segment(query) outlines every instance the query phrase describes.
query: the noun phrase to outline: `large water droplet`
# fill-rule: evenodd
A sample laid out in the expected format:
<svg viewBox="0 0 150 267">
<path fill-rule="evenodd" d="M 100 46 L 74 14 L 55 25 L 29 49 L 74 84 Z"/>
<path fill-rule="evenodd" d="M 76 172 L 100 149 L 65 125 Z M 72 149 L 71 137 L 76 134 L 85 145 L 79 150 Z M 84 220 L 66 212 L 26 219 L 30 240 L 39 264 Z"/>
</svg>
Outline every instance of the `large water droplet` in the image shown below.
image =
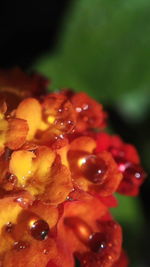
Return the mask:
<svg viewBox="0 0 150 267">
<path fill-rule="evenodd" d="M 106 164 L 103 159 L 100 158 L 95 155 L 88 155 L 88 156 L 81 159 L 80 160 L 81 166 L 80 164 L 81 170 L 82 172 L 85 177 L 92 182 L 96 184 L 99 183 L 101 183 L 103 180 L 103 178 L 107 170 L 107 168 Z"/>
<path fill-rule="evenodd" d="M 96 232 L 92 234 L 89 238 L 89 245 L 92 251 L 97 253 L 104 249 L 105 247 L 106 249 L 106 237 L 104 233 Z"/>
<path fill-rule="evenodd" d="M 46 221 L 42 220 L 39 219 L 39 220 L 31 222 L 30 223 L 30 230 L 31 234 L 35 239 L 43 241 L 41 240 L 43 240 L 47 238 L 49 231 L 50 230 L 49 227 L 48 223 Z"/>
</svg>

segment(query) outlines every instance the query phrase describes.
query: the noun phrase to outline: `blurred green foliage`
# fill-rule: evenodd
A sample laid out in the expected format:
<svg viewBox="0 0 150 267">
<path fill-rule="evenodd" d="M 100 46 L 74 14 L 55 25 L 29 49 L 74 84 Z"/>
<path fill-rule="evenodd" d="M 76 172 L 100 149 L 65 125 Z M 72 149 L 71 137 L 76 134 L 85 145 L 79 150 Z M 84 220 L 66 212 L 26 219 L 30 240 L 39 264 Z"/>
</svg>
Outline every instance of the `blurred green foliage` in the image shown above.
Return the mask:
<svg viewBox="0 0 150 267">
<path fill-rule="evenodd" d="M 150 10 L 150 1 L 148 0 L 87 0 L 75 0 L 72 4 L 67 13 L 62 27 L 60 41 L 54 53 L 46 53 L 40 57 L 31 68 L 42 73 L 46 76 L 53 79 L 51 89 L 62 88 L 66 87 L 73 88 L 78 91 L 85 91 L 105 105 L 115 106 L 126 120 L 134 123 L 142 120 L 148 110 L 150 102 Z M 124 226 L 126 236 L 125 239 L 125 245 L 133 261 L 130 266 L 145 266 L 140 259 L 141 252 L 140 235 L 142 238 L 142 230 L 145 224 L 139 201 L 135 198 L 119 196 L 119 201 L 120 205 L 117 209 L 113 209 L 113 214 Z M 136 238 L 138 233 L 139 240 Z"/>
<path fill-rule="evenodd" d="M 116 194 L 119 204 L 117 208 L 112 208 L 111 211 L 114 217 L 121 225 L 123 229 L 123 245 L 125 249 L 128 253 L 130 261 L 130 266 L 135 267 L 147 267 L 149 266 L 145 265 L 143 260 L 145 249 L 144 239 L 144 235 L 146 235 L 145 221 L 142 210 L 141 204 L 138 198 L 133 197 L 129 197 L 117 194 Z"/>
<path fill-rule="evenodd" d="M 67 14 L 62 28 L 61 39 L 58 47 L 54 53 L 44 55 L 35 63 L 34 68 L 48 76 L 53 80 L 52 88 L 69 87 L 82 91 L 86 91 L 103 103 L 107 104 L 114 103 L 119 107 L 126 116 L 140 119 L 148 107 L 150 96 L 149 84 L 150 84 L 150 27 L 150 0 L 107 0 L 79 0 L 73 2 L 71 7 Z"/>
</svg>

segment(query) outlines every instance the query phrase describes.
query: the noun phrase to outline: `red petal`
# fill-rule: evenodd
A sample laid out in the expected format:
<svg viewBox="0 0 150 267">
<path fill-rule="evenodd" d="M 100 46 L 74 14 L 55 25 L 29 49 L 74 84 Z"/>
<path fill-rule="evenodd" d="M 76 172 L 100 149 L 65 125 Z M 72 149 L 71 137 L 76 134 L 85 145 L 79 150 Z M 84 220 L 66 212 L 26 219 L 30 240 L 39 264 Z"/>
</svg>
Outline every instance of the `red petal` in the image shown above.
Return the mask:
<svg viewBox="0 0 150 267">
<path fill-rule="evenodd" d="M 112 195 L 109 195 L 111 196 L 103 197 L 99 196 L 99 198 L 103 204 L 107 206 L 108 207 L 117 207 L 118 205 L 118 201 L 116 197 Z"/>
<path fill-rule="evenodd" d="M 76 112 L 77 118 L 77 127 L 76 125 L 77 131 L 82 132 L 88 129 L 93 128 L 101 128 L 105 126 L 106 113 L 103 110 L 103 109 L 102 105 L 97 102 L 93 99 L 88 96 L 87 94 L 83 93 L 76 93 L 71 97 L 71 101 L 73 105 Z"/>
<path fill-rule="evenodd" d="M 114 263 L 113 267 L 128 267 L 129 265 L 129 261 L 126 253 L 123 249 L 119 258 L 115 264 Z"/>
<path fill-rule="evenodd" d="M 98 199 L 91 196 L 87 194 L 83 193 L 80 192 L 80 200 L 71 201 L 67 201 L 64 205 L 64 211 L 63 215 L 58 224 L 58 238 L 62 240 L 67 243 L 72 253 L 76 251 L 84 251 L 88 250 L 86 245 L 88 241 L 89 237 L 92 232 L 97 230 L 97 220 L 99 219 L 106 214 L 107 210 L 107 209 Z M 73 193 L 72 196 L 73 198 Z"/>
</svg>

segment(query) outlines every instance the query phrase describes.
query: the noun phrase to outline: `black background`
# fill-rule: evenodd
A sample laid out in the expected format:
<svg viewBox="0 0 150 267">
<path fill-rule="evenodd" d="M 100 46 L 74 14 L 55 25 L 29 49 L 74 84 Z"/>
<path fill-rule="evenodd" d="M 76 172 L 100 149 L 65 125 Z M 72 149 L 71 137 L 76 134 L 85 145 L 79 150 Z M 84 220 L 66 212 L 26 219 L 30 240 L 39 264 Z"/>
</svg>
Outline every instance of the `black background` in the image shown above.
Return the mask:
<svg viewBox="0 0 150 267">
<path fill-rule="evenodd" d="M 66 0 L 58 1 L 34 1 L 36 0 L 26 1 L 23 0 L 19 1 L 8 1 L 3 1 L 0 5 L 0 68 L 8 68 L 13 66 L 18 65 L 25 69 L 29 67 L 32 61 L 42 52 L 48 50 L 54 50 L 58 40 L 59 36 L 59 32 L 61 29 L 61 22 L 65 13 L 71 2 L 72 1 Z"/>
</svg>

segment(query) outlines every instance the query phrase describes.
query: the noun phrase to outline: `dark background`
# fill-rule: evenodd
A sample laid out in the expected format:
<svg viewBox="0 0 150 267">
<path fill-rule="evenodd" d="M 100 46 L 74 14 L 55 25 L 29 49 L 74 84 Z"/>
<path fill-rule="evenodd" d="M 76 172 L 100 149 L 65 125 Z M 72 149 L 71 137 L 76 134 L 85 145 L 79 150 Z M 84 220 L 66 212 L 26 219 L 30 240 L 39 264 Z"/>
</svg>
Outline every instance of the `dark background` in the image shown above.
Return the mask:
<svg viewBox="0 0 150 267">
<path fill-rule="evenodd" d="M 61 27 L 61 23 L 66 12 L 68 8 L 72 1 L 67 0 L 57 1 L 23 1 L 11 1 L 5 0 L 0 5 L 0 68 L 9 68 L 15 66 L 19 66 L 24 69 L 28 69 L 34 59 L 40 55 L 44 50 L 44 52 L 48 50 L 53 51 L 56 45 L 59 40 L 59 32 Z"/>
<path fill-rule="evenodd" d="M 128 112 L 128 106 L 125 106 L 125 111 L 120 108 L 122 104 L 121 99 L 128 96 L 129 102 L 136 94 L 136 85 L 134 93 L 127 89 L 112 93 L 117 83 L 112 82 L 117 80 L 116 76 L 110 76 L 114 73 L 115 59 L 103 61 L 106 58 L 105 53 L 109 54 L 109 58 L 115 54 L 118 48 L 125 47 L 124 51 L 128 56 L 127 61 L 127 67 L 129 64 L 130 58 L 138 63 L 140 60 L 140 67 L 134 74 L 134 80 L 130 79 L 130 76 L 127 76 L 128 85 L 136 83 L 140 76 L 144 78 L 143 73 L 148 72 L 150 68 L 148 64 L 149 56 L 148 48 L 150 47 L 150 41 L 147 36 L 150 28 L 150 8 L 147 1 L 141 2 L 142 9 L 137 11 L 136 3 L 132 2 L 136 7 L 128 11 L 127 15 L 123 13 L 125 9 L 124 6 L 119 7 L 122 13 L 117 17 L 118 21 L 114 26 L 118 25 L 118 30 L 111 33 L 120 45 L 114 51 L 108 44 L 106 52 L 99 48 L 99 40 L 96 36 L 101 36 L 101 28 L 106 40 L 110 38 L 103 32 L 108 29 L 102 24 L 93 35 L 96 41 L 93 45 L 86 35 L 89 27 L 82 13 L 83 6 L 77 6 L 74 11 L 75 1 L 71 0 L 53 1 L 30 1 L 3 1 L 0 5 L 0 68 L 8 68 L 18 66 L 27 71 L 33 69 L 43 72 L 47 76 L 51 77 L 51 73 L 47 72 L 54 67 L 55 71 L 52 77 L 56 76 L 55 81 L 59 75 L 59 84 L 64 85 L 64 74 L 61 81 L 60 69 L 57 74 L 57 65 L 54 60 L 54 64 L 51 68 L 53 61 L 53 55 L 60 54 L 62 43 L 68 40 L 66 36 L 72 34 L 73 38 L 70 48 L 70 52 L 63 50 L 64 54 L 64 61 L 60 55 L 60 61 L 65 70 L 65 58 L 66 60 L 66 70 L 68 70 L 68 59 L 75 50 L 77 55 L 81 55 L 77 63 L 74 58 L 70 64 L 82 64 L 82 58 L 85 41 L 86 43 L 86 50 L 89 42 L 90 44 L 87 57 L 93 56 L 90 62 L 92 66 L 91 69 L 86 68 L 83 74 L 90 72 L 90 74 L 91 90 L 87 88 L 88 93 L 95 97 L 104 104 L 109 113 L 111 129 L 122 136 L 126 142 L 135 144 L 140 153 L 144 168 L 145 168 L 149 174 L 150 168 L 149 162 L 150 154 L 150 129 L 149 125 L 150 117 L 150 106 L 149 104 L 143 114 L 144 104 L 138 100 L 136 104 L 137 113 L 132 114 L 132 109 Z M 149 249 L 150 245 L 150 214 L 149 210 L 150 196 L 150 183 L 148 179 L 143 186 L 138 200 L 134 200 L 134 203 L 126 202 L 122 200 L 127 211 L 124 216 L 123 211 L 118 210 L 121 215 L 116 214 L 116 216 L 123 226 L 125 238 L 125 247 L 132 260 L 131 266 L 149 267 L 150 263 Z M 109 23 L 109 18 L 117 11 L 110 0 L 109 0 L 110 6 L 101 1 L 100 10 L 102 5 L 103 14 L 106 13 L 106 20 L 105 24 Z M 144 87 L 137 91 L 137 95 L 141 98 L 145 99 L 149 97 L 149 80 L 146 79 L 147 90 L 145 95 Z M 90 21 L 94 20 L 94 1 L 88 1 L 89 8 L 86 14 Z M 134 59 L 127 54 L 130 48 L 134 51 L 138 45 L 138 39 L 145 41 L 138 48 L 138 52 L 134 55 Z M 103 74 L 103 78 L 99 79 L 99 74 L 95 73 L 100 65 L 99 71 L 103 70 L 103 63 L 108 63 L 109 67 Z M 99 53 L 104 52 L 104 56 L 101 62 L 98 57 L 93 58 L 95 46 Z M 80 91 L 80 83 L 72 80 L 72 85 L 68 77 L 69 86 L 79 85 Z M 129 27 L 125 30 L 126 38 L 120 34 L 128 23 Z M 119 59 L 119 64 L 124 64 L 125 57 Z M 81 25 L 76 32 L 74 25 Z M 41 61 L 37 61 L 42 55 L 46 55 Z M 143 38 L 143 32 L 146 27 L 148 29 Z M 128 36 L 131 37 L 131 42 L 126 42 Z M 104 93 L 99 91 L 99 86 L 103 88 Z M 73 25 L 68 31 L 66 25 Z M 123 75 L 122 85 L 124 86 L 125 79 Z M 130 22 L 132 25 L 132 32 L 130 32 Z M 78 81 L 82 80 L 81 87 L 84 84 L 82 79 L 78 79 Z M 124 14 L 125 20 L 122 20 L 122 14 Z M 105 82 L 110 78 L 110 84 Z M 136 210 L 128 212 L 130 208 Z M 73 69 L 75 77 L 77 72 Z M 119 29 L 122 22 L 122 30 Z M 80 73 L 79 78 L 84 76 Z M 81 19 L 77 20 L 79 14 Z M 83 5 L 87 2 L 83 0 Z M 77 39 L 77 45 L 74 46 Z M 92 91 L 94 87 L 98 88 Z M 105 95 L 105 86 L 107 90 Z M 131 18 L 135 18 L 131 22 Z M 141 22 L 143 23 L 140 29 Z M 78 40 L 78 35 L 81 41 Z M 93 70 L 93 77 L 91 73 Z M 84 90 L 86 90 L 86 84 Z M 116 96 L 117 100 L 114 100 Z"/>
</svg>

